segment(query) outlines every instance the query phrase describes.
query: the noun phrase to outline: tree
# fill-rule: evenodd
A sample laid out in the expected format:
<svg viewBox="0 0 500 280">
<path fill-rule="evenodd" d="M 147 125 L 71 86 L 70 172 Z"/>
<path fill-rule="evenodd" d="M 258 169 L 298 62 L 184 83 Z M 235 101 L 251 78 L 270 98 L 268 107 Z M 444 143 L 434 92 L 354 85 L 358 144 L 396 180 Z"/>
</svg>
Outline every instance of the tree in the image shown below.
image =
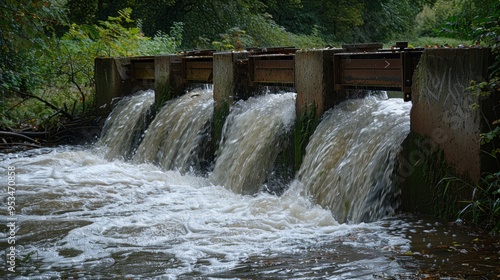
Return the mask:
<svg viewBox="0 0 500 280">
<path fill-rule="evenodd" d="M 98 8 L 98 0 L 68 0 L 67 4 L 69 20 L 73 23 L 82 24 L 90 24 L 94 23 L 94 19 L 96 15 Z"/>
<path fill-rule="evenodd" d="M 56 2 L 45 0 L 4 0 L 0 2 L 0 16 L 2 19 L 0 22 L 0 89 L 3 98 L 15 92 L 20 92 L 24 93 L 31 92 L 40 84 L 42 75 L 37 66 L 36 60 L 46 54 L 51 48 L 54 43 L 52 39 L 56 28 L 66 23 L 64 8 L 54 3 Z"/>
<path fill-rule="evenodd" d="M 408 0 L 382 0 L 374 1 L 364 0 L 363 24 L 355 28 L 353 34 L 354 32 L 353 40 L 357 42 L 386 42 L 400 35 L 406 35 L 412 32 L 414 24 L 415 17 L 420 10 L 421 4 L 417 2 Z"/>
</svg>

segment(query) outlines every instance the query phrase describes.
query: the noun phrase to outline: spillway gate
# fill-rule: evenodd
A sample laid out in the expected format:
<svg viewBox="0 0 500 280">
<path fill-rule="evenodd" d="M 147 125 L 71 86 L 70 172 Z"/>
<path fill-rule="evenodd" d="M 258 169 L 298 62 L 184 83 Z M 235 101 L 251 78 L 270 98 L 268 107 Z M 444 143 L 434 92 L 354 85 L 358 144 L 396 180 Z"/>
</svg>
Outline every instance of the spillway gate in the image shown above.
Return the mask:
<svg viewBox="0 0 500 280">
<path fill-rule="evenodd" d="M 234 75 L 233 81 L 239 86 L 233 90 L 248 90 L 241 87 L 253 88 L 260 85 L 271 86 L 285 86 L 291 88 L 302 82 L 296 79 L 305 79 L 309 76 L 323 75 L 322 70 L 315 66 L 307 67 L 308 60 L 300 63 L 307 66 L 306 70 L 310 75 L 296 75 L 296 51 L 303 51 L 292 47 L 281 47 L 279 48 L 255 48 L 236 53 L 229 53 L 232 57 L 233 69 L 229 71 L 224 67 L 214 68 L 214 56 L 217 52 L 213 50 L 193 51 L 169 56 L 165 66 L 159 67 L 159 62 L 166 56 L 154 56 L 123 58 L 96 58 L 96 81 L 101 75 L 108 81 L 96 82 L 96 107 L 99 108 L 106 104 L 110 103 L 113 98 L 127 95 L 141 89 L 155 88 L 167 84 L 176 93 L 168 98 L 178 96 L 189 84 L 202 83 L 214 83 L 214 91 L 219 85 L 214 80 L 215 75 Z M 411 98 L 412 76 L 424 49 L 409 49 L 405 43 L 398 43 L 395 47 L 388 49 L 382 49 L 380 44 L 345 45 L 340 49 L 334 49 L 316 50 L 324 53 L 333 52 L 333 56 L 327 56 L 328 61 L 321 63 L 323 68 L 329 68 L 325 84 L 332 88 L 325 91 L 335 94 L 339 92 L 352 89 L 387 90 L 404 92 L 404 99 L 408 102 Z M 119 73 L 114 75 L 108 72 L 114 72 Z M 166 80 L 159 83 L 158 80 Z"/>
</svg>

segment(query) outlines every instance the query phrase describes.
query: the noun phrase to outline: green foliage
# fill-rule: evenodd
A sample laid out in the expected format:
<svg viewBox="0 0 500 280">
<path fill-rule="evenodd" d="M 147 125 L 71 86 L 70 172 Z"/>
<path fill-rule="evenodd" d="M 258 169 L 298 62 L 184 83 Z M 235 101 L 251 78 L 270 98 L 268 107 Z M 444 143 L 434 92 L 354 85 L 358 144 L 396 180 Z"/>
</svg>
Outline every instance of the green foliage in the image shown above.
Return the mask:
<svg viewBox="0 0 500 280">
<path fill-rule="evenodd" d="M 5 126 L 18 126 L 22 123 L 33 127 L 58 125 L 59 121 L 55 116 L 59 114 L 67 118 L 71 118 L 89 113 L 88 109 L 93 102 L 94 84 L 94 58 L 105 56 L 120 56 L 149 55 L 165 53 L 171 53 L 177 50 L 182 41 L 182 23 L 175 24 L 171 29 L 170 35 L 160 32 L 153 38 L 146 37 L 131 18 L 132 9 L 125 9 L 118 12 L 118 16 L 112 17 L 93 25 L 84 24 L 80 25 L 74 23 L 70 25 L 67 32 L 59 39 L 55 37 L 50 37 L 43 50 L 43 55 L 29 52 L 22 53 L 14 58 L 21 58 L 18 64 L 11 68 L 2 66 L 2 89 L 3 97 L 0 103 L 3 113 L 0 120 Z M 7 91 L 18 93 L 10 96 L 5 95 Z M 15 73 L 16 68 L 22 68 L 23 72 Z M 29 84 L 30 80 L 38 82 Z"/>
<path fill-rule="evenodd" d="M 38 77 L 42 74 L 37 67 L 37 60 L 45 55 L 46 51 L 54 46 L 53 35 L 57 27 L 65 22 L 64 9 L 57 5 L 55 1 L 29 0 L 7 0 L 0 2 L 0 31 L 0 92 L 3 98 L 11 97 L 18 92 L 30 92 L 40 85 L 42 80 Z"/>
<path fill-rule="evenodd" d="M 500 3 L 496 0 L 464 0 L 460 1 L 456 0 L 453 3 L 455 7 L 451 12 L 448 17 L 444 17 L 444 22 L 442 22 L 437 34 L 443 36 L 467 39 L 478 41 L 482 41 L 488 44 L 493 43 L 487 41 L 499 36 L 498 28 L 500 17 Z"/>
<path fill-rule="evenodd" d="M 437 0 L 433 5 L 425 4 L 421 12 L 416 16 L 416 27 L 415 31 L 418 36 L 436 36 L 439 32 L 439 28 L 445 24 L 446 20 L 455 15 L 459 13 L 462 7 L 461 4 L 464 0 Z M 449 35 L 445 37 L 450 37 Z"/>
<path fill-rule="evenodd" d="M 474 186 L 464 182 L 462 183 L 471 189 L 472 195 L 470 200 L 460 201 L 466 206 L 459 212 L 459 217 L 460 217 L 474 225 L 489 231 L 491 235 L 496 235 L 500 234 L 500 172 L 485 175 L 479 185 Z"/>
<path fill-rule="evenodd" d="M 447 18 L 442 30 L 446 34 L 454 37 L 470 39 L 474 42 L 488 44 L 491 48 L 493 57 L 493 61 L 490 70 L 490 74 L 487 80 L 482 82 L 471 81 L 471 86 L 467 89 L 471 91 L 475 98 L 481 97 L 480 100 L 493 95 L 500 94 L 500 70 L 498 69 L 500 64 L 500 2 L 496 1 L 482 0 L 480 1 L 466 1 L 458 2 L 462 5 L 460 11 Z M 463 186 L 468 188 L 472 194 L 470 200 L 461 201 L 467 205 L 460 211 L 459 216 L 470 221 L 477 226 L 487 229 L 494 235 L 500 233 L 500 171 L 496 171 L 483 174 L 480 182 L 476 185 L 472 185 L 462 181 Z M 500 140 L 500 119 L 495 119 L 489 125 L 489 130 L 480 134 L 480 140 L 482 145 L 488 145 L 490 150 L 484 152 L 497 159 L 500 153 L 500 149 L 497 147 Z M 479 104 L 474 104 L 473 107 L 479 108 Z M 492 107 L 497 111 L 498 105 Z"/>
<path fill-rule="evenodd" d="M 485 17 L 475 17 L 472 23 L 472 29 L 465 35 L 476 41 L 483 42 L 487 44 L 491 47 L 493 59 L 490 68 L 489 78 L 485 81 L 478 83 L 475 81 L 471 81 L 471 85 L 468 89 L 474 94 L 483 97 L 487 97 L 496 94 L 500 94 L 500 22 L 500 2 L 496 2 L 494 11 L 489 15 Z M 490 125 L 491 130 L 480 135 L 482 144 L 486 144 L 500 140 L 500 119 L 496 119 Z M 494 148 L 489 154 L 496 156 L 498 149 Z"/>
<path fill-rule="evenodd" d="M 500 139 L 500 127 L 498 126 L 498 120 L 494 122 L 494 125 L 497 125 L 495 128 L 485 133 L 481 133 L 480 136 L 482 145 L 487 144 L 489 144 Z M 500 148 L 493 147 L 490 151 L 486 151 L 486 153 L 493 157 L 497 158 L 500 153 Z"/>
<path fill-rule="evenodd" d="M 220 51 L 235 50 L 239 51 L 243 50 L 250 45 L 252 39 L 247 35 L 245 31 L 237 27 L 232 27 L 234 28 L 229 29 L 227 33 L 220 35 L 222 40 L 220 41 L 215 41 L 211 43 L 216 49 Z"/>
<path fill-rule="evenodd" d="M 408 41 L 411 46 L 415 47 L 419 47 L 432 46 L 436 44 L 441 46 L 445 45 L 449 45 L 453 47 L 456 47 L 460 45 L 467 46 L 471 45 L 470 44 L 467 40 L 439 37 L 428 37 L 424 36 L 416 37 L 411 35 L 407 37 L 402 36 L 399 40 L 404 40 Z M 393 46 L 395 43 L 395 41 L 393 41 L 389 44 L 387 44 L 387 47 Z"/>
<path fill-rule="evenodd" d="M 183 35 L 183 48 L 190 48 L 198 47 L 207 48 L 213 48 L 210 44 L 202 45 L 207 42 L 218 41 L 222 42 L 220 34 L 227 34 L 230 36 L 232 28 L 238 28 L 247 32 L 248 30 L 245 26 L 245 22 L 253 15 L 257 13 L 261 9 L 253 4 L 259 1 L 248 0 L 250 1 L 239 0 L 235 1 L 213 0 L 188 0 L 186 1 L 175 1 L 171 9 L 165 10 L 162 16 L 171 21 L 184 22 L 184 27 L 186 31 Z"/>
<path fill-rule="evenodd" d="M 390 40 L 412 31 L 416 14 L 422 10 L 425 5 L 432 6 L 436 0 L 340 0 L 336 1 L 324 0 L 236 0 L 232 1 L 218 0 L 161 0 L 154 3 L 142 0 L 133 1 L 125 0 L 98 0 L 98 9 L 94 16 L 94 25 L 100 20 L 106 20 L 109 14 L 113 14 L 130 6 L 133 10 L 132 17 L 139 20 L 141 29 L 146 36 L 154 37 L 159 30 L 165 32 L 177 22 L 184 22 L 183 48 L 212 48 L 211 42 L 215 42 L 217 49 L 238 49 L 237 42 L 231 42 L 235 37 L 234 31 L 238 29 L 247 33 L 235 36 L 243 40 L 248 35 L 248 42 L 241 42 L 252 47 L 279 46 L 301 44 L 308 47 L 324 47 L 326 41 L 329 45 L 344 42 L 370 42 Z M 87 3 L 81 0 L 71 0 L 68 4 L 69 9 L 76 11 L 85 5 L 91 5 L 96 0 L 91 0 Z M 81 16 L 91 18 L 90 13 Z M 70 8 L 78 3 L 77 8 Z M 82 23 L 74 20 L 78 24 Z"/>
<path fill-rule="evenodd" d="M 92 24 L 98 9 L 98 0 L 68 0 L 67 4 L 69 20 L 74 23 L 81 24 Z"/>
<path fill-rule="evenodd" d="M 247 24 L 244 26 L 247 33 L 251 38 L 251 46 L 260 46 L 264 47 L 281 46 L 294 46 L 300 48 L 306 48 L 321 47 L 325 46 L 325 42 L 317 34 L 307 35 L 298 35 L 287 31 L 276 23 L 270 15 L 253 15 L 247 19 Z"/>
<path fill-rule="evenodd" d="M 50 55 L 52 50 L 57 47 L 56 32 L 66 21 L 64 8 L 59 5 L 57 1 L 30 0 L 14 1 L 8 0 L 0 2 L 0 46 L 0 106 L 2 114 L 0 116 L 0 127 L 11 126 L 19 126 L 18 122 L 23 122 L 25 127 L 38 125 L 38 114 L 49 118 L 54 114 L 54 110 L 49 108 L 38 100 L 30 97 L 38 94 L 47 94 L 43 92 L 39 92 L 39 88 L 45 83 L 46 73 L 40 62 Z M 45 98 L 51 99 L 52 95 Z"/>
<path fill-rule="evenodd" d="M 79 25 L 74 23 L 70 26 L 69 30 L 62 38 L 64 43 L 74 50 L 78 49 L 86 53 L 92 60 L 96 57 L 103 56 L 129 56 L 136 55 L 140 44 L 149 38 L 144 36 L 139 28 L 132 25 L 133 21 L 130 16 L 132 11 L 129 7 L 120 11 L 118 17 L 109 17 L 107 21 L 99 21 L 99 25 Z"/>
<path fill-rule="evenodd" d="M 170 35 L 160 30 L 156 33 L 154 37 L 149 40 L 142 42 L 139 46 L 138 52 L 143 55 L 152 55 L 169 54 L 173 53 L 179 49 L 182 41 L 182 29 L 183 23 L 174 23 L 174 25 L 171 29 Z"/>
</svg>

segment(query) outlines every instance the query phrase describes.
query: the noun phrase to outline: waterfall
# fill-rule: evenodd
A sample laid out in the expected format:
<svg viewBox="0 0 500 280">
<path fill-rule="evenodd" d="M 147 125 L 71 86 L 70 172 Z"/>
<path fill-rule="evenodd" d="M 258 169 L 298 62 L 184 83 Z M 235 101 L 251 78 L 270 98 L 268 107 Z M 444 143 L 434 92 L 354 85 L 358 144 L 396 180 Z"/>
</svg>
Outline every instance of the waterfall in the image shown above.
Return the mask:
<svg viewBox="0 0 500 280">
<path fill-rule="evenodd" d="M 236 193 L 247 194 L 253 194 L 259 191 L 272 168 L 277 156 L 282 149 L 282 145 L 287 133 L 291 131 L 295 117 L 295 93 L 284 93 L 282 94 L 269 94 L 252 97 L 247 100 L 238 102 L 233 106 L 224 126 L 222 139 L 214 169 L 209 179 L 215 184 L 222 185 Z"/>
<path fill-rule="evenodd" d="M 147 117 L 154 102 L 154 90 L 147 90 L 141 91 L 133 95 L 125 97 L 118 102 L 116 106 L 106 120 L 103 129 L 99 144 L 108 147 L 105 157 L 109 159 L 120 158 L 128 159 L 133 155 L 133 148 L 140 140 L 142 134 L 147 125 Z"/>
<path fill-rule="evenodd" d="M 307 194 L 313 197 L 317 203 L 331 210 L 337 221 L 342 222 L 350 221 L 354 222 L 373 221 L 393 213 L 397 205 L 397 198 L 398 192 L 394 189 L 391 178 L 400 146 L 409 131 L 409 111 L 411 104 L 398 99 L 381 100 L 375 97 L 370 97 L 363 99 L 348 100 L 326 113 L 323 119 L 316 129 L 306 149 L 306 154 L 298 174 L 298 178 L 305 188 Z"/>
<path fill-rule="evenodd" d="M 210 124 L 213 112 L 213 92 L 209 89 L 195 89 L 176 99 L 167 102 L 158 113 L 149 127 L 146 132 L 143 140 L 137 149 L 134 159 L 135 162 L 147 162 L 156 164 L 160 166 L 165 170 L 171 170 L 175 169 L 182 172 L 186 172 L 193 168 L 199 167 L 201 163 L 200 155 L 203 144 L 208 142 Z"/>
<path fill-rule="evenodd" d="M 338 222 L 354 222 L 373 221 L 394 213 L 398 205 L 398 193 L 392 183 L 393 172 L 400 146 L 409 131 L 409 111 L 411 104 L 397 99 L 384 99 L 373 97 L 345 101 L 326 113 L 309 141 L 303 162 L 296 176 L 298 185 L 321 206 L 331 210 Z M 146 91 L 123 99 L 107 119 L 101 143 L 109 147 L 106 158 L 132 158 L 135 163 L 153 163 L 165 170 L 178 170 L 184 173 L 193 170 L 199 171 L 208 159 L 203 154 L 209 142 L 214 103 L 212 89 L 195 89 L 182 96 L 168 102 L 158 113 L 145 132 L 146 117 L 154 101 L 154 91 Z M 271 174 L 284 145 L 289 139 L 295 118 L 295 93 L 266 94 L 239 101 L 233 105 L 224 125 L 220 144 L 209 180 L 213 184 L 223 186 L 239 194 L 254 194 L 266 188 L 265 184 L 273 180 Z M 134 153 L 134 149 L 143 134 L 143 138 Z"/>
</svg>

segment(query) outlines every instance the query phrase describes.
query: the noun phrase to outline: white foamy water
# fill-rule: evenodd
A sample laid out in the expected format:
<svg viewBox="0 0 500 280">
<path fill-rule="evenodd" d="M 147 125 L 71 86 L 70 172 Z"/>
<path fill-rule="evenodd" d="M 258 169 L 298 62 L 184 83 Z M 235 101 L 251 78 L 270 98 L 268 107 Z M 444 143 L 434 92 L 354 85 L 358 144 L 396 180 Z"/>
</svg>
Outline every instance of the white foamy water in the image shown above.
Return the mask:
<svg viewBox="0 0 500 280">
<path fill-rule="evenodd" d="M 338 221 L 352 221 L 356 223 L 363 221 L 373 221 L 395 213 L 399 201 L 397 197 L 398 192 L 393 185 L 392 178 L 397 155 L 401 144 L 409 132 L 409 113 L 412 103 L 405 103 L 399 99 L 390 99 L 384 100 L 374 97 L 369 98 L 348 100 L 326 113 L 310 140 L 306 150 L 306 155 L 301 166 L 298 176 L 309 194 L 314 197 L 315 201 L 322 206 L 331 210 Z"/>
<path fill-rule="evenodd" d="M 223 129 L 223 136 L 213 172 L 210 177 L 211 182 L 227 187 L 236 193 L 251 194 L 258 192 L 272 168 L 277 156 L 282 149 L 283 143 L 295 120 L 295 93 L 285 93 L 281 94 L 268 94 L 250 98 L 239 102 L 232 107 Z"/>
<path fill-rule="evenodd" d="M 131 157 L 133 153 L 133 145 L 137 144 L 147 124 L 147 116 L 155 100 L 155 95 L 153 90 L 139 91 L 133 95 L 125 97 L 121 99 L 106 120 L 100 140 L 98 145 L 103 145 L 109 147 L 106 151 L 106 158 L 113 159 L 119 157 L 127 159 Z"/>
<path fill-rule="evenodd" d="M 145 133 L 145 137 L 137 149 L 137 153 L 134 157 L 134 162 L 156 164 L 167 170 L 178 170 L 186 172 L 193 168 L 199 167 L 200 163 L 200 150 L 208 137 L 209 131 L 209 126 L 213 113 L 213 91 L 210 89 L 195 89 L 180 97 L 170 101 L 161 109 Z"/>
<path fill-rule="evenodd" d="M 235 193 L 222 186 L 213 186 L 206 178 L 186 175 L 171 171 L 165 171 L 151 164 L 133 164 L 118 160 L 108 161 L 94 149 L 68 148 L 39 150 L 38 154 L 7 156 L 0 164 L 0 174 L 6 174 L 8 165 L 16 168 L 17 254 L 20 259 L 25 258 L 16 275 L 28 278 L 137 278 L 191 279 L 198 276 L 227 278 L 255 274 L 278 278 L 306 278 L 336 275 L 344 279 L 357 276 L 392 275 L 405 271 L 389 256 L 408 248 L 408 240 L 399 236 L 393 236 L 377 223 L 352 225 L 338 224 L 330 212 L 315 204 L 293 185 L 280 197 L 261 192 L 255 196 L 246 196 Z M 6 275 L 6 262 L 0 262 L 0 276 Z M 1 231 L 2 247 L 6 245 L 6 231 Z M 5 260 L 6 250 L 0 250 L 0 258 Z M 0 193 L 0 201 L 6 201 L 7 194 Z M 2 224 L 8 218 L 2 210 Z M 258 273 L 250 268 L 245 270 L 245 266 L 257 267 Z"/>
</svg>

